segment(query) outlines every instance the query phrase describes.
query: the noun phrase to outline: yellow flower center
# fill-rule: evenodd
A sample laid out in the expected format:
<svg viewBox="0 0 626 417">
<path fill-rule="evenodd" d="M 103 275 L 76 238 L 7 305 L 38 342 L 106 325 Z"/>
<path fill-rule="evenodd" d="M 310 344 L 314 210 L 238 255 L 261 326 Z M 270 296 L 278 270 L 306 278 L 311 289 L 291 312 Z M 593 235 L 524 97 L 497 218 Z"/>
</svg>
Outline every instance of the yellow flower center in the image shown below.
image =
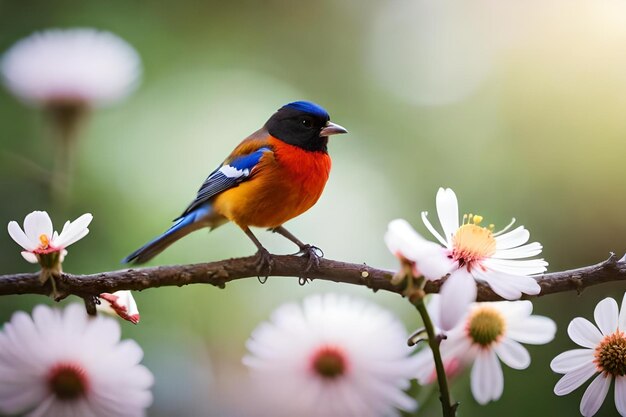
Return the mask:
<svg viewBox="0 0 626 417">
<path fill-rule="evenodd" d="M 493 224 L 488 227 L 483 227 L 479 225 L 483 221 L 483 216 L 470 214 L 463 217 L 463 225 L 457 230 L 452 239 L 453 247 L 453 256 L 454 260 L 459 261 L 460 266 L 467 265 L 469 269 L 473 262 L 480 261 L 495 254 L 496 250 L 496 241 L 493 234 Z"/>
<path fill-rule="evenodd" d="M 467 323 L 467 333 L 473 342 L 483 347 L 486 347 L 495 342 L 503 335 L 506 329 L 506 321 L 500 312 L 489 306 L 482 306 L 472 312 Z"/>
<path fill-rule="evenodd" d="M 615 333 L 605 336 L 595 350 L 595 359 L 594 361 L 599 371 L 615 376 L 622 376 L 626 375 L 626 336 L 623 332 L 618 330 Z"/>
<path fill-rule="evenodd" d="M 41 234 L 39 237 L 40 245 L 40 249 L 48 249 L 49 245 L 49 239 L 47 235 L 45 234 Z"/>
</svg>

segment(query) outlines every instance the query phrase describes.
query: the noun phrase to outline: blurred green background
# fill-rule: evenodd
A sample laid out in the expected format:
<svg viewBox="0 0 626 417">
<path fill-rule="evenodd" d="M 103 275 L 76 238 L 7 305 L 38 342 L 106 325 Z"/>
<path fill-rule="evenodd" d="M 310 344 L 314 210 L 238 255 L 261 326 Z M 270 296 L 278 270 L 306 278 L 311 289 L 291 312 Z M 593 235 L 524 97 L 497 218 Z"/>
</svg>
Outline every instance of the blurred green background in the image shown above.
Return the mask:
<svg viewBox="0 0 626 417">
<path fill-rule="evenodd" d="M 301 239 L 319 245 L 330 258 L 392 268 L 397 264 L 381 240 L 389 220 L 403 216 L 426 234 L 418 215 L 422 209 L 434 213 L 434 198 L 438 186 L 452 187 L 458 194 L 462 212 L 480 213 L 498 228 L 515 216 L 544 246 L 544 255 L 553 271 L 593 264 L 625 249 L 626 164 L 626 3 L 620 1 L 556 0 L 529 2 L 506 0 L 360 0 L 301 2 L 285 0 L 245 1 L 19 1 L 0 0 L 0 52 L 34 31 L 54 27 L 93 27 L 114 32 L 138 49 L 144 64 L 143 82 L 137 92 L 119 105 L 94 112 L 81 138 L 72 203 L 65 213 L 55 212 L 33 165 L 50 168 L 54 154 L 45 119 L 39 111 L 25 107 L 4 90 L 0 92 L 1 148 L 0 177 L 0 224 L 21 219 L 32 210 L 49 210 L 56 225 L 85 212 L 94 213 L 90 236 L 71 248 L 63 269 L 75 273 L 90 273 L 121 268 L 120 259 L 158 233 L 190 202 L 204 178 L 242 138 L 259 128 L 280 105 L 300 98 L 318 102 L 328 109 L 334 121 L 350 129 L 350 134 L 330 139 L 334 167 L 324 195 L 314 208 L 287 225 Z M 155 400 L 149 416 L 244 416 L 242 382 L 245 371 L 240 363 L 248 333 L 284 300 L 298 300 L 310 293 L 334 291 L 370 298 L 400 314 L 409 331 L 420 325 L 415 311 L 398 296 L 318 281 L 301 287 L 296 279 L 272 278 L 263 286 L 253 279 L 228 284 L 225 290 L 200 285 L 144 291 L 135 295 L 143 318 L 139 326 L 123 323 L 124 336 L 136 339 L 145 348 L 145 363 L 156 375 Z M 549 370 L 549 362 L 558 352 L 575 347 L 564 331 L 573 316 L 592 317 L 594 305 L 605 296 L 622 297 L 624 284 L 610 284 L 586 290 L 580 297 L 573 292 L 536 299 L 535 312 L 555 318 L 559 327 L 555 341 L 546 346 L 529 346 L 533 361 L 528 371 L 505 370 L 505 389 L 501 401 L 482 407 L 471 398 L 467 376 L 454 383 L 453 396 L 462 402 L 459 416 L 576 416 L 583 389 L 563 398 L 551 393 L 558 376 Z M 237 228 L 229 224 L 209 234 L 200 231 L 179 242 L 153 261 L 153 265 L 210 261 L 253 254 L 256 249 Z M 19 256 L 19 247 L 5 234 L 0 236 L 1 274 L 36 270 Z M 0 302 L 0 320 L 6 322 L 14 311 L 49 301 L 39 296 L 11 296 Z M 279 238 L 259 230 L 258 236 L 273 253 L 290 253 L 295 248 Z M 441 415 L 436 396 L 431 396 L 420 415 Z M 616 415 L 611 392 L 599 415 Z"/>
</svg>

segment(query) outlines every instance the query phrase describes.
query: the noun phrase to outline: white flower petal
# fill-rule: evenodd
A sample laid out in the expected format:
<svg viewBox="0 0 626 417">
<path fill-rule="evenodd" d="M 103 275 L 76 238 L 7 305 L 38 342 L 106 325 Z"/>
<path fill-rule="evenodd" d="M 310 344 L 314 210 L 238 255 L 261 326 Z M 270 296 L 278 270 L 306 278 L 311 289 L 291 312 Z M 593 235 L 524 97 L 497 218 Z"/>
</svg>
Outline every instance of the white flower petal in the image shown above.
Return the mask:
<svg viewBox="0 0 626 417">
<path fill-rule="evenodd" d="M 491 401 L 499 399 L 503 391 L 503 374 L 500 364 L 494 351 L 489 349 L 485 349 L 480 351 L 473 366 L 471 373 L 471 390 L 474 397 L 479 404 L 483 405 Z"/>
<path fill-rule="evenodd" d="M 508 325 L 508 329 L 512 325 L 520 322 L 520 320 L 524 320 L 530 317 L 533 310 L 533 306 L 531 301 L 527 300 L 521 300 L 519 301 L 508 301 L 492 302 L 490 305 L 495 308 L 503 314 L 507 319 L 510 323 Z"/>
<path fill-rule="evenodd" d="M 456 326 L 459 322 L 467 313 L 472 302 L 476 300 L 477 290 L 476 284 L 472 276 L 464 269 L 453 271 L 440 290 L 440 303 L 439 324 L 441 328 L 446 331 L 450 330 Z"/>
<path fill-rule="evenodd" d="M 21 254 L 24 259 L 28 262 L 34 264 L 40 263 L 39 262 L 36 255 L 34 253 L 26 251 L 22 251 Z"/>
<path fill-rule="evenodd" d="M 390 252 L 396 256 L 399 254 L 406 257 L 405 253 L 412 253 L 415 248 L 421 246 L 426 239 L 425 239 L 415 231 L 413 227 L 404 219 L 395 219 L 390 222 L 384 237 L 384 240 Z"/>
<path fill-rule="evenodd" d="M 31 251 L 37 248 L 38 244 L 31 241 L 21 229 L 17 222 L 11 221 L 8 225 L 8 232 L 11 238 L 23 248 L 29 251 Z"/>
<path fill-rule="evenodd" d="M 131 291 L 124 290 L 115 292 L 113 294 L 105 293 L 100 294 L 99 297 L 102 301 L 101 304 L 97 305 L 97 309 L 109 314 L 115 314 L 124 319 L 134 324 L 138 324 L 140 317 L 137 305 L 132 295 Z"/>
<path fill-rule="evenodd" d="M 422 274 L 425 278 L 430 280 L 439 279 L 445 276 L 453 267 L 455 263 L 448 256 L 447 250 L 436 243 L 426 240 L 413 229 L 409 223 L 402 219 L 397 219 L 390 222 L 384 239 L 389 249 L 393 254 L 414 262 L 418 273 Z"/>
<path fill-rule="evenodd" d="M 567 395 L 579 387 L 597 372 L 595 364 L 591 362 L 589 362 L 574 370 L 565 374 L 557 383 L 554 388 L 554 393 L 559 396 Z"/>
<path fill-rule="evenodd" d="M 538 242 L 534 242 L 529 244 L 509 249 L 497 250 L 495 254 L 491 257 L 499 259 L 512 259 L 529 258 L 537 255 L 541 253 L 542 249 L 542 245 Z"/>
<path fill-rule="evenodd" d="M 72 244 L 81 239 L 88 234 L 89 230 L 87 227 L 94 217 L 90 213 L 86 213 L 81 216 L 72 222 L 66 223 L 60 235 L 53 241 L 53 245 L 55 246 L 64 248 Z"/>
<path fill-rule="evenodd" d="M 594 349 L 598 343 L 599 344 L 602 339 L 602 335 L 598 329 L 588 320 L 578 316 L 571 321 L 568 327 L 568 333 L 571 339 L 580 346 Z"/>
<path fill-rule="evenodd" d="M 70 235 L 66 235 L 65 237 L 59 236 L 57 246 L 64 248 L 76 242 L 84 237 L 89 233 L 89 229 L 86 228 L 79 231 L 74 229 L 74 233 Z"/>
<path fill-rule="evenodd" d="M 551 361 L 550 366 L 553 371 L 558 373 L 565 374 L 573 371 L 584 366 L 585 365 L 594 362 L 594 350 L 590 349 L 572 349 L 564 352 L 558 355 Z"/>
<path fill-rule="evenodd" d="M 538 293 L 542 290 L 535 278 L 521 275 L 514 275 L 491 270 L 483 271 L 479 268 L 477 268 L 471 272 L 476 278 L 484 281 L 499 295 L 506 299 L 511 300 L 519 299 L 522 293 L 533 295 Z"/>
<path fill-rule="evenodd" d="M 530 316 L 519 320 L 509 322 L 508 324 L 507 335 L 512 339 L 522 343 L 533 344 L 544 344 L 553 340 L 556 332 L 556 324 L 551 318 L 540 316 Z"/>
<path fill-rule="evenodd" d="M 428 213 L 428 212 L 424 211 L 421 213 L 421 217 L 424 224 L 434 237 L 444 246 L 450 248 L 450 244 L 443 238 L 430 222 L 427 217 Z"/>
<path fill-rule="evenodd" d="M 520 298 L 523 293 L 519 290 L 511 279 L 499 279 L 496 273 L 489 274 L 476 271 L 474 274 L 478 279 L 485 281 L 494 292 L 505 299 L 510 300 L 516 300 Z"/>
<path fill-rule="evenodd" d="M 483 265 L 495 271 L 516 275 L 531 275 L 545 272 L 548 265 L 548 263 L 542 259 L 523 260 L 499 259 L 488 258 L 483 261 Z"/>
<path fill-rule="evenodd" d="M 447 189 L 439 188 L 436 197 L 436 206 L 439 220 L 444 233 L 443 236 L 448 244 L 447 246 L 450 247 L 453 236 L 459 228 L 459 214 L 457 197 L 452 189 L 448 188 Z"/>
<path fill-rule="evenodd" d="M 51 239 L 53 232 L 53 226 L 50 218 L 47 212 L 43 211 L 33 211 L 26 216 L 24 222 L 24 231 L 26 235 L 31 242 L 40 242 L 40 236 L 43 235 Z"/>
<path fill-rule="evenodd" d="M 523 227 L 524 226 L 520 226 L 515 229 L 511 231 L 495 237 L 496 241 L 496 251 L 513 248 L 520 246 L 524 244 L 528 241 L 530 237 L 530 232 Z"/>
<path fill-rule="evenodd" d="M 616 302 L 613 298 L 607 297 L 598 303 L 594 311 L 594 318 L 602 334 L 606 336 L 615 332 L 618 326 L 618 307 Z"/>
<path fill-rule="evenodd" d="M 587 388 L 584 393 L 580 404 L 580 411 L 583 416 L 588 417 L 595 415 L 600 408 L 608 392 L 612 378 L 602 373 L 597 376 Z"/>
<path fill-rule="evenodd" d="M 618 411 L 621 416 L 626 416 L 626 376 L 617 376 L 615 379 L 614 396 L 615 404 Z"/>
<path fill-rule="evenodd" d="M 435 381 L 435 368 L 432 351 L 428 348 L 424 348 L 415 355 L 414 356 L 418 365 L 418 370 L 416 374 L 416 379 L 420 385 L 427 385 Z"/>
<path fill-rule="evenodd" d="M 455 267 L 455 263 L 448 255 L 448 250 L 434 243 L 430 242 L 430 245 L 423 247 L 416 260 L 416 269 L 428 280 L 435 280 L 440 279 L 448 274 Z"/>
<path fill-rule="evenodd" d="M 529 366 L 531 361 L 530 356 L 526 348 L 525 348 L 519 343 L 509 338 L 505 337 L 501 342 L 496 345 L 494 349 L 498 356 L 505 364 L 514 369 L 525 369 Z"/>
</svg>

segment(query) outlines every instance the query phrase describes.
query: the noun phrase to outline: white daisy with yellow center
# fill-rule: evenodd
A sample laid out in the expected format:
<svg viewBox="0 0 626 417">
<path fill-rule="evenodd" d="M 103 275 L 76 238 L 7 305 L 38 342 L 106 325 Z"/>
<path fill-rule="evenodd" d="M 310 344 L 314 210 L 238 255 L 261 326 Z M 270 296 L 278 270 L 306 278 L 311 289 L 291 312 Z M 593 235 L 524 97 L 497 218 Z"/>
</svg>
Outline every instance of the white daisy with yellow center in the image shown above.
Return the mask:
<svg viewBox="0 0 626 417">
<path fill-rule="evenodd" d="M 595 415 L 599 410 L 607 395 L 612 381 L 615 380 L 614 399 L 618 413 L 622 416 L 626 416 L 626 333 L 626 293 L 619 312 L 617 302 L 612 298 L 606 298 L 598 303 L 594 312 L 594 317 L 597 327 L 585 318 L 579 317 L 573 319 L 568 327 L 568 332 L 570 339 L 583 348 L 565 351 L 554 358 L 550 365 L 553 371 L 564 375 L 557 383 L 554 389 L 554 393 L 560 396 L 568 394 L 575 390 L 593 376 L 598 374 L 584 392 L 580 405 L 580 411 L 583 416 L 588 417 Z"/>
<path fill-rule="evenodd" d="M 483 404 L 499 399 L 503 393 L 504 381 L 500 361 L 514 369 L 525 369 L 530 365 L 531 359 L 529 353 L 521 343 L 536 344 L 544 344 L 553 340 L 556 330 L 555 322 L 547 317 L 532 315 L 532 303 L 529 301 L 473 303 L 458 325 L 446 333 L 446 339 L 442 340 L 440 346 L 442 358 L 448 377 L 454 377 L 471 365 L 471 391 L 477 402 Z M 417 377 L 419 384 L 429 384 L 436 381 L 436 377 L 432 352 L 427 348 L 416 355 L 421 365 Z M 438 310 L 445 307 L 442 303 L 442 297 L 434 294 L 427 308 L 433 317 L 439 316 Z"/>
<path fill-rule="evenodd" d="M 390 250 L 399 257 L 413 263 L 415 271 L 432 280 L 439 279 L 449 273 L 449 277 L 441 289 L 442 303 L 447 306 L 439 320 L 443 330 L 450 330 L 465 313 L 469 304 L 476 300 L 477 289 L 475 280 L 487 283 L 493 291 L 505 299 L 512 300 L 519 299 L 522 294 L 537 294 L 541 291 L 538 283 L 531 275 L 545 272 L 548 264 L 542 259 L 525 259 L 541 254 L 542 246 L 539 242 L 527 243 L 531 234 L 522 226 L 509 231 L 515 220 L 501 231 L 495 233 L 493 225 L 482 227 L 483 216 L 471 214 L 464 215 L 460 221 L 457 198 L 453 190 L 440 188 L 436 197 L 437 214 L 444 234 L 439 233 L 427 218 L 428 212 L 422 212 L 422 218 L 425 225 L 441 245 L 428 241 L 422 237 L 403 220 L 395 220 L 390 223 L 385 239 Z"/>
</svg>

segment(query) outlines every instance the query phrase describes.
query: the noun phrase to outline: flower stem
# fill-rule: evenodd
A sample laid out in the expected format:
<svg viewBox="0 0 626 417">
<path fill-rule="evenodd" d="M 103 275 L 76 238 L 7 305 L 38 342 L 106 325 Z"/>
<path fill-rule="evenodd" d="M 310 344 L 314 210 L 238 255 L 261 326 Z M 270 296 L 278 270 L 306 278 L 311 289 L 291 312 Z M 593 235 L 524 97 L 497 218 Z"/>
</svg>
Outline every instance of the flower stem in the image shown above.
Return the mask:
<svg viewBox="0 0 626 417">
<path fill-rule="evenodd" d="M 57 205 L 66 206 L 69 198 L 74 167 L 74 162 L 77 143 L 77 138 L 81 122 L 86 113 L 86 108 L 78 102 L 61 102 L 50 104 L 47 109 L 50 117 L 55 138 L 55 143 L 56 157 L 52 174 L 51 183 L 51 187 L 52 199 Z"/>
<path fill-rule="evenodd" d="M 439 347 L 441 341 L 435 333 L 434 327 L 423 300 L 423 298 L 414 301 L 414 304 L 418 311 L 421 317 L 428 336 L 428 342 L 433 354 L 440 394 L 440 400 L 442 404 L 443 417 L 456 417 L 456 405 L 451 404 L 449 387 Z"/>
</svg>

